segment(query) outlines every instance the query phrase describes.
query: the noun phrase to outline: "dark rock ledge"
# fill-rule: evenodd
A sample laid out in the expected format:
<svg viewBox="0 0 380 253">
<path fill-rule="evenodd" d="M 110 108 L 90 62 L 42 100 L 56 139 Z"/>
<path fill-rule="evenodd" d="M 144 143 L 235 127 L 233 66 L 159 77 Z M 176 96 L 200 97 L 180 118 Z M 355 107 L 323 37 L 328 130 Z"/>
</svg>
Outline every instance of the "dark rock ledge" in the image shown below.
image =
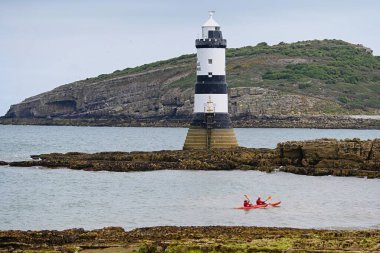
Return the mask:
<svg viewBox="0 0 380 253">
<path fill-rule="evenodd" d="M 238 116 L 232 117 L 232 123 L 234 128 L 306 128 L 329 129 L 380 129 L 380 120 L 367 118 L 355 118 L 347 116 L 307 115 L 261 115 L 259 116 L 247 115 Z M 106 126 L 129 127 L 189 127 L 192 117 L 190 115 L 181 117 L 162 117 L 140 118 L 119 117 L 91 118 L 10 118 L 0 117 L 0 125 L 48 125 L 71 126 Z"/>
<path fill-rule="evenodd" d="M 71 152 L 66 154 L 56 153 L 37 155 L 32 156 L 33 160 L 14 162 L 10 162 L 9 166 L 23 167 L 40 166 L 51 168 L 64 167 L 77 170 L 99 171 L 103 170 L 119 172 L 142 171 L 162 170 L 166 169 L 173 170 L 257 170 L 269 172 L 278 170 L 297 174 L 319 176 L 327 175 L 342 176 L 350 176 L 374 178 L 380 178 L 380 139 L 363 141 L 358 139 L 345 140 L 325 139 L 308 141 L 292 141 L 281 143 L 274 149 L 239 148 L 227 150 L 197 151 L 184 151 L 180 150 L 172 151 L 138 152 L 104 152 L 91 154 Z"/>
<path fill-rule="evenodd" d="M 180 227 L 165 226 L 163 227 L 139 228 L 128 232 L 119 227 L 110 227 L 89 231 L 81 229 L 70 229 L 62 231 L 0 231 L 0 252 L 6 253 L 11 252 L 29 252 L 72 253 L 77 252 L 90 253 L 113 252 L 117 253 L 126 252 L 144 252 L 148 253 L 161 252 L 279 252 L 380 252 L 380 229 L 356 231 L 279 228 L 249 227 L 232 226 Z"/>
</svg>

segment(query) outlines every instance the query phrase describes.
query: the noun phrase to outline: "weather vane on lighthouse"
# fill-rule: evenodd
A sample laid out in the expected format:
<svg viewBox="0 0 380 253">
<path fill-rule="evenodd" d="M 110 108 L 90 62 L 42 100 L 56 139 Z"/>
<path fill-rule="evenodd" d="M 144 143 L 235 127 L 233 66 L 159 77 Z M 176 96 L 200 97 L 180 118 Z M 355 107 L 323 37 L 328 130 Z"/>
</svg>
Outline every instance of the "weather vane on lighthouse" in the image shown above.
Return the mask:
<svg viewBox="0 0 380 253">
<path fill-rule="evenodd" d="M 197 50 L 197 60 L 196 71 L 197 77 L 195 87 L 194 104 L 193 119 L 184 144 L 184 149 L 203 149 L 226 148 L 232 148 L 238 146 L 228 111 L 228 96 L 225 69 L 225 52 L 227 41 L 223 39 L 222 32 L 219 25 L 213 18 L 215 11 L 209 11 L 209 18 L 202 26 L 202 38 L 196 39 L 195 43 Z"/>
</svg>

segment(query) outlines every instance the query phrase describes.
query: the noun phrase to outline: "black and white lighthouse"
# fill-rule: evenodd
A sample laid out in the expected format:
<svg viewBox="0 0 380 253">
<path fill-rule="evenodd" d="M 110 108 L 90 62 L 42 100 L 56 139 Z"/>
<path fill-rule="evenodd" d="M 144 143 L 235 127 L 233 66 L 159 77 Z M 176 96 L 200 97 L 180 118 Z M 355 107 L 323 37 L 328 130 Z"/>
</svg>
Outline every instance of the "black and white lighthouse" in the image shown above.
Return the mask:
<svg viewBox="0 0 380 253">
<path fill-rule="evenodd" d="M 225 66 L 225 51 L 227 43 L 225 39 L 223 39 L 222 32 L 219 25 L 213 18 L 214 11 L 210 11 L 209 19 L 202 25 L 202 38 L 196 40 L 195 43 L 197 50 L 197 78 L 195 87 L 193 119 L 186 138 L 184 149 L 201 149 L 230 148 L 237 147 L 238 145 L 231 123 L 230 116 L 228 112 L 228 97 Z"/>
</svg>

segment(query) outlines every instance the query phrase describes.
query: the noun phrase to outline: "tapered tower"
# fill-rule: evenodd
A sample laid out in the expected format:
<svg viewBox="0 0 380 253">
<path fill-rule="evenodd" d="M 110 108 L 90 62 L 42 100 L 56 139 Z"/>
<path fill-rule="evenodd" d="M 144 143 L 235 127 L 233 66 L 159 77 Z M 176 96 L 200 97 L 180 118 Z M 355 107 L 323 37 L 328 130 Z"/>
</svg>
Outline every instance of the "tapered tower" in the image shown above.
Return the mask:
<svg viewBox="0 0 380 253">
<path fill-rule="evenodd" d="M 213 18 L 214 11 L 210 11 L 209 19 L 202 25 L 202 38 L 195 41 L 197 52 L 197 78 L 195 87 L 194 104 L 193 119 L 187 135 L 183 149 L 203 149 L 226 148 L 232 148 L 238 146 L 233 128 L 231 126 L 230 116 L 228 112 L 228 97 L 225 68 L 225 51 L 227 43 L 225 39 L 223 39 L 222 32 L 219 25 Z"/>
</svg>

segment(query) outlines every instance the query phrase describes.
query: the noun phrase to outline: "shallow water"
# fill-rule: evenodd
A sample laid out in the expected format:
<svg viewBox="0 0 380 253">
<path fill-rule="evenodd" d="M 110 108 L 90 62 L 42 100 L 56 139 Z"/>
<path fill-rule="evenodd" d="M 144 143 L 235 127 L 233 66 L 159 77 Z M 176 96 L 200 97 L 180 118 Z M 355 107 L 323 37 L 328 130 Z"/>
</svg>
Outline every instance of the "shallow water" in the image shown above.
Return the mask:
<svg viewBox="0 0 380 253">
<path fill-rule="evenodd" d="M 122 226 L 128 229 L 139 227 L 163 225 L 244 225 L 292 227 L 307 228 L 371 228 L 379 226 L 380 210 L 380 181 L 356 178 L 322 177 L 311 177 L 281 173 L 268 174 L 254 171 L 164 171 L 125 173 L 72 171 L 65 169 L 54 170 L 31 168 L 5 168 L 0 170 L 0 201 L 1 205 L 0 216 L 0 229 L 62 229 L 74 227 L 83 227 L 87 229 L 100 228 L 106 226 Z M 283 200 L 282 206 L 277 208 L 257 209 L 248 211 L 232 209 L 242 204 L 243 194 L 247 194 L 254 200 L 258 193 L 264 197 L 271 195 L 274 200 Z"/>
<path fill-rule="evenodd" d="M 0 229 L 62 229 L 74 227 L 83 227 L 87 229 L 100 228 L 106 226 L 122 226 L 128 229 L 147 226 L 168 225 L 245 225 L 311 228 L 380 228 L 380 180 L 376 179 L 327 177 L 312 177 L 282 173 L 269 174 L 253 171 L 164 171 L 124 173 L 75 171 L 66 169 L 24 168 L 0 167 Z M 119 150 L 123 151 L 144 150 L 181 149 L 187 130 L 182 128 L 146 128 L 76 127 L 20 126 L 0 126 L 0 160 L 19 160 L 28 158 L 30 154 L 54 152 L 79 151 L 92 152 L 110 150 Z M 380 138 L 380 130 L 326 130 L 304 129 L 235 129 L 238 140 L 242 146 L 274 148 L 279 141 L 332 137 L 341 139 L 358 137 L 364 139 Z M 232 209 L 242 204 L 244 194 L 248 194 L 254 200 L 259 193 L 262 197 L 272 196 L 273 200 L 283 200 L 282 206 L 277 208 L 258 209 L 247 211 Z"/>
</svg>

